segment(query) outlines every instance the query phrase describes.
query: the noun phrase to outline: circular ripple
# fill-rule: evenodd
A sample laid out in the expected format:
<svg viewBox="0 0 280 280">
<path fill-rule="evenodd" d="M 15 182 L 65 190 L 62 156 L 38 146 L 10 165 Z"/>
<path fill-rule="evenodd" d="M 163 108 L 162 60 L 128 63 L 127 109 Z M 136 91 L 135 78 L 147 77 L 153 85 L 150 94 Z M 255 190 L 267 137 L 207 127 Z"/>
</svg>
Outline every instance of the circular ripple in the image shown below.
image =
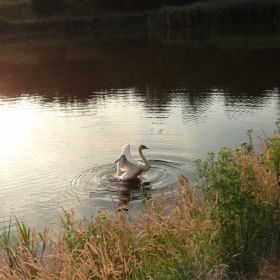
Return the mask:
<svg viewBox="0 0 280 280">
<path fill-rule="evenodd" d="M 185 171 L 182 168 L 182 164 L 158 160 L 149 160 L 151 167 L 149 171 L 142 174 L 139 178 L 128 181 L 120 181 L 115 175 L 116 169 L 116 165 L 112 164 L 103 165 L 88 169 L 74 177 L 70 182 L 68 192 L 71 195 L 80 197 L 89 196 L 93 198 L 105 198 L 116 199 L 129 198 L 129 200 L 134 200 L 141 199 L 142 197 L 139 186 L 140 184 L 144 184 L 144 189 L 150 192 L 157 190 L 164 190 L 170 187 L 174 187 L 176 185 L 179 175 Z"/>
</svg>

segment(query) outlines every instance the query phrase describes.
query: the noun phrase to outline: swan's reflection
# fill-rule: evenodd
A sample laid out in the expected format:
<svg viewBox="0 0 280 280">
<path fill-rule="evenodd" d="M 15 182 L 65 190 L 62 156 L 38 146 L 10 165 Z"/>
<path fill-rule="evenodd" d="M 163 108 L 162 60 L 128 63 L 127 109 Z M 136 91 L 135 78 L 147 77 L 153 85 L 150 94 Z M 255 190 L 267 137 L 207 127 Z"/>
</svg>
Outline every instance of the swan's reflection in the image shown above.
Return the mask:
<svg viewBox="0 0 280 280">
<path fill-rule="evenodd" d="M 137 200 L 147 200 L 151 198 L 151 191 L 150 182 L 144 182 L 139 179 L 139 178 L 135 178 L 130 180 L 124 181 L 119 181 L 118 192 L 119 206 L 118 211 L 124 210 L 128 211 L 127 207 L 130 201 Z"/>
<path fill-rule="evenodd" d="M 116 176 L 116 167 L 112 164 L 103 165 L 88 169 L 74 177 L 71 181 L 68 193 L 76 197 L 76 196 L 90 198 L 95 207 L 106 210 L 108 206 L 111 212 L 112 211 L 122 210 L 131 212 L 139 208 L 146 207 L 147 200 L 151 200 L 153 196 L 161 195 L 161 193 L 170 194 L 170 187 L 175 187 L 177 183 L 176 174 L 185 174 L 180 165 L 176 163 L 159 160 L 150 160 L 151 166 L 149 170 L 141 175 L 137 178 L 121 180 L 122 173 Z M 113 206 L 114 210 L 111 207 Z"/>
</svg>

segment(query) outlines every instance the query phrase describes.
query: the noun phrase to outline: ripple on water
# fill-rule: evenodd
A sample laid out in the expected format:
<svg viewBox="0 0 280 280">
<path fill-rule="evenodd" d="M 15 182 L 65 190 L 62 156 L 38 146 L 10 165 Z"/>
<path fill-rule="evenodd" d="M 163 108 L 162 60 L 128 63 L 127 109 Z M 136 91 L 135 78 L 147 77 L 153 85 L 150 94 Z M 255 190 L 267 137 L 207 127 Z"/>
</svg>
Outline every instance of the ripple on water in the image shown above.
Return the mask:
<svg viewBox="0 0 280 280">
<path fill-rule="evenodd" d="M 68 190 L 68 194 L 72 196 L 97 198 L 120 199 L 129 198 L 129 200 L 141 200 L 142 198 L 139 186 L 140 183 L 144 184 L 145 189 L 150 191 L 152 193 L 159 190 L 165 193 L 169 191 L 170 187 L 176 186 L 179 175 L 185 171 L 182 168 L 182 164 L 160 160 L 150 160 L 151 167 L 149 171 L 144 173 L 137 179 L 130 181 L 120 181 L 115 177 L 116 165 L 110 164 L 94 167 L 86 170 L 74 177 L 70 182 Z"/>
</svg>

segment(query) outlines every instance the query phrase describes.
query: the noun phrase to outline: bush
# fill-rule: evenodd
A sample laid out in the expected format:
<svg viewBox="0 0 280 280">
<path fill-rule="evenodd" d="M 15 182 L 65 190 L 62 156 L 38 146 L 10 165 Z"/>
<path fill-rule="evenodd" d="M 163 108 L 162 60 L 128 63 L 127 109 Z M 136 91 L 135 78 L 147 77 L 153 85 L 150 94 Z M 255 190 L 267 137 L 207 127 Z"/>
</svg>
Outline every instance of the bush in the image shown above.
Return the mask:
<svg viewBox="0 0 280 280">
<path fill-rule="evenodd" d="M 279 218 L 280 202 L 280 187 L 278 183 L 279 178 L 280 146 L 280 141 L 279 134 L 262 142 L 262 151 L 261 156 L 257 156 L 253 151 L 251 136 L 252 131 L 249 129 L 248 133 L 250 141 L 248 145 L 244 143 L 242 148 L 234 151 L 223 146 L 216 160 L 214 153 L 209 153 L 207 161 L 196 160 L 197 166 L 198 181 L 200 186 L 203 190 L 205 198 L 211 206 L 211 213 L 212 219 L 219 221 L 220 227 L 218 238 L 218 242 L 222 250 L 223 261 L 229 266 L 229 270 L 234 275 L 242 275 L 247 279 L 251 279 L 256 276 L 258 269 L 258 258 L 279 252 L 279 239 L 278 235 L 280 228 Z"/>
</svg>

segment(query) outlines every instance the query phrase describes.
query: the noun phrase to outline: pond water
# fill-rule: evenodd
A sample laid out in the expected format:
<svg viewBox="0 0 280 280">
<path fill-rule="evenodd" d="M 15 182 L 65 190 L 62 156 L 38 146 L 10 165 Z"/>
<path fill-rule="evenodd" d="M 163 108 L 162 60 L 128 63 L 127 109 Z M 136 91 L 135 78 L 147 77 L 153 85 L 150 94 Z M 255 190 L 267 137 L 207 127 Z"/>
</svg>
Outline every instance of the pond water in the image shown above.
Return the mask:
<svg viewBox="0 0 280 280">
<path fill-rule="evenodd" d="M 159 190 L 168 194 L 175 185 L 181 172 L 190 179 L 194 176 L 196 158 L 206 158 L 209 151 L 218 152 L 222 146 L 235 147 L 247 141 L 246 129 L 253 129 L 254 143 L 259 144 L 258 137 L 274 134 L 275 122 L 279 116 L 280 74 L 280 28 L 269 26 L 203 30 L 149 30 L 134 28 L 123 30 L 107 30 L 76 34 L 7 35 L 0 37 L 0 230 L 9 224 L 10 217 L 25 221 L 32 228 L 43 229 L 46 223 L 56 227 L 64 210 L 74 209 L 76 220 L 84 216 L 91 220 L 100 211 L 113 212 L 119 205 L 125 205 L 129 211 L 141 209 L 143 205 L 138 183 L 143 181 L 150 196 Z M 133 184 L 111 181 L 116 168 L 114 163 L 126 143 L 130 143 L 132 154 L 139 159 L 136 151 L 138 144 L 144 144 L 150 149 L 143 152 L 151 164 L 151 169 L 140 177 L 140 181 Z"/>
</svg>

